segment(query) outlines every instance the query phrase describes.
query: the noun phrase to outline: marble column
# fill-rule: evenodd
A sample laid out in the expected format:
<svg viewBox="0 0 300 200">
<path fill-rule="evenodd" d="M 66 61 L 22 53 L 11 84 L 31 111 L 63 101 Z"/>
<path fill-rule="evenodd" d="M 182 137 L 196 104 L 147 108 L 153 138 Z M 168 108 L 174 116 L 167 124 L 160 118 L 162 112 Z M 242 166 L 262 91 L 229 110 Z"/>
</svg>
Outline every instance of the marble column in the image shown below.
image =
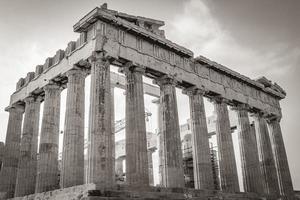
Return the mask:
<svg viewBox="0 0 300 200">
<path fill-rule="evenodd" d="M 36 178 L 37 170 L 37 149 L 38 141 L 39 123 L 40 109 L 41 97 L 30 96 L 25 99 L 25 110 L 23 128 L 21 141 L 20 152 L 20 156 L 19 160 L 17 177 L 15 193 L 15 197 L 25 196 L 26 195 L 33 194 L 35 191 Z"/>
<path fill-rule="evenodd" d="M 58 155 L 59 133 L 60 109 L 60 99 L 61 87 L 54 83 L 50 83 L 44 87 L 45 94 L 43 115 L 42 119 L 42 123 L 40 140 L 38 161 L 37 168 L 37 174 L 36 187 L 35 192 L 38 193 L 54 190 L 59 188 L 58 165 Z"/>
<path fill-rule="evenodd" d="M 72 69 L 66 73 L 68 78 L 67 89 L 66 112 L 65 117 L 65 122 L 63 143 L 62 162 L 61 184 L 63 188 L 84 184 L 84 135 L 85 93 L 85 82 L 86 72 L 82 69 Z"/>
<path fill-rule="evenodd" d="M 100 188 L 110 188 L 113 186 L 114 182 L 113 176 L 114 172 L 113 165 L 113 152 L 112 142 L 113 140 L 111 114 L 111 96 L 110 73 L 110 61 L 100 53 L 95 53 L 91 59 L 91 85 L 89 129 L 89 133 L 88 160 L 88 183 L 92 183 L 96 184 Z"/>
<path fill-rule="evenodd" d="M 270 138 L 275 162 L 279 183 L 280 194 L 283 196 L 290 198 L 294 195 L 294 191 L 290 172 L 288 163 L 287 156 L 283 139 L 280 124 L 280 118 L 278 117 L 272 117 L 267 120 L 270 133 Z"/>
<path fill-rule="evenodd" d="M 125 127 L 126 137 L 126 181 L 129 185 L 142 186 L 149 186 L 148 164 L 147 149 L 147 139 L 146 134 L 145 113 L 144 102 L 143 81 L 142 74 L 144 73 L 144 69 L 140 67 L 137 67 L 129 65 L 125 66 L 126 86 L 126 129 Z"/>
<path fill-rule="evenodd" d="M 240 150 L 241 162 L 242 174 L 244 189 L 245 192 L 250 192 L 261 193 L 262 183 L 258 180 L 260 176 L 259 171 L 259 162 L 255 137 L 255 133 L 251 129 L 248 113 L 248 109 L 247 105 L 239 104 L 232 108 L 236 111 L 238 118 L 238 137 Z"/>
<path fill-rule="evenodd" d="M 213 100 L 215 110 L 217 115 L 216 124 L 216 132 L 218 149 L 219 161 L 220 174 L 221 188 L 222 191 L 231 192 L 239 192 L 239 185 L 238 181 L 237 168 L 235 158 L 233 143 L 231 132 L 230 122 L 228 112 L 227 103 L 225 99 L 216 96 Z"/>
<path fill-rule="evenodd" d="M 116 161 L 115 170 L 115 174 L 119 177 L 123 176 L 124 172 L 123 167 L 123 162 L 126 158 L 125 156 L 121 156 L 117 158 Z"/>
<path fill-rule="evenodd" d="M 4 150 L 5 146 L 3 142 L 0 142 L 0 172 L 1 174 L 2 164 L 4 154 Z"/>
<path fill-rule="evenodd" d="M 7 130 L 5 143 L 3 160 L 2 167 L 0 174 L 0 191 L 1 195 L 3 195 L 7 198 L 12 198 L 14 195 L 17 175 L 19 156 L 20 149 L 21 129 L 24 110 L 23 106 L 16 105 L 5 109 L 9 112 L 9 116 Z"/>
<path fill-rule="evenodd" d="M 114 86 L 112 86 L 111 89 L 111 122 L 112 138 L 111 136 L 112 142 L 112 161 L 113 159 L 112 165 L 112 169 L 116 169 L 115 168 L 116 161 L 115 156 L 115 121 L 114 104 Z M 115 170 L 114 170 L 112 176 L 113 176 L 113 180 L 117 179 L 116 178 L 116 175 Z"/>
<path fill-rule="evenodd" d="M 259 162 L 260 170 L 262 175 L 263 189 L 265 194 L 275 195 L 279 195 L 279 190 L 277 177 L 275 163 L 273 157 L 271 144 L 268 131 L 266 119 L 264 117 L 262 113 L 257 113 L 253 115 L 255 126 L 256 131 L 257 149 L 258 147 Z"/>
<path fill-rule="evenodd" d="M 156 151 L 156 147 L 151 147 L 153 148 L 148 149 L 147 156 L 148 154 L 148 163 L 149 179 L 149 184 L 150 186 L 154 186 L 154 181 L 153 166 L 153 161 L 152 156 L 155 151 Z"/>
<path fill-rule="evenodd" d="M 164 76 L 159 79 L 155 81 L 160 87 L 160 99 L 161 113 L 160 113 L 162 120 L 161 140 L 160 142 L 161 154 L 163 163 L 162 164 L 162 172 L 163 176 L 162 185 L 166 187 L 181 188 L 185 185 L 184 181 L 183 168 L 183 160 L 181 146 L 180 130 L 179 123 L 177 106 L 176 91 L 175 87 L 176 81 L 171 77 Z"/>
<path fill-rule="evenodd" d="M 214 189 L 213 177 L 210 152 L 209 141 L 205 111 L 204 102 L 203 97 L 204 91 L 199 89 L 192 88 L 183 92 L 189 96 L 190 110 L 190 114 L 192 134 L 193 163 L 194 181 L 195 189 Z"/>
<path fill-rule="evenodd" d="M 163 142 L 161 131 L 162 131 L 162 115 L 160 103 L 160 99 L 156 99 L 151 102 L 157 104 L 157 137 L 158 141 L 157 144 L 158 148 L 158 152 L 159 162 L 158 161 L 159 167 L 159 172 L 158 170 L 159 176 L 159 185 L 162 186 L 163 186 L 163 182 L 164 178 L 162 177 L 164 177 L 162 168 L 164 161 L 162 154 L 162 150 L 163 144 L 160 142 Z"/>
</svg>

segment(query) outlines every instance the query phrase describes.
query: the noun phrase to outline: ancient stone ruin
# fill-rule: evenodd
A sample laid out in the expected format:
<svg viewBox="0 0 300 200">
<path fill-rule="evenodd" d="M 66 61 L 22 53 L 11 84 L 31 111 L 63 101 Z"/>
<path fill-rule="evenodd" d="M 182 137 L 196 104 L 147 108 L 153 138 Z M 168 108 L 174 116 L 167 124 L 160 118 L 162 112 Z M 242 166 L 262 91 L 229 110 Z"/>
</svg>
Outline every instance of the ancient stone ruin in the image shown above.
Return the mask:
<svg viewBox="0 0 300 200">
<path fill-rule="evenodd" d="M 18 79 L 16 90 L 11 96 L 10 103 L 6 110 L 9 114 L 9 118 L 4 153 L 1 157 L 2 166 L 0 174 L 0 186 L 1 198 L 32 199 L 175 199 L 293 199 L 293 188 L 280 126 L 281 112 L 279 101 L 286 96 L 285 90 L 265 78 L 253 80 L 202 56 L 194 57 L 193 52 L 166 39 L 164 33 L 160 28 L 164 25 L 163 21 L 127 14 L 108 9 L 105 3 L 100 7 L 95 8 L 74 25 L 74 31 L 80 34 L 79 40 L 69 42 L 65 50 L 58 50 L 54 56 L 47 58 L 44 64 L 36 66 L 35 72 L 29 72 L 25 78 Z M 149 180 L 144 101 L 144 92 L 159 97 L 159 150 L 161 170 L 160 187 L 149 187 Z M 120 186 L 115 183 L 114 132 L 113 87 L 120 87 L 126 89 L 126 185 Z M 189 98 L 191 112 L 193 161 L 194 189 L 184 188 L 183 165 L 175 87 L 180 87 Z M 219 151 L 220 189 L 215 191 L 211 166 L 206 119 L 203 97 L 209 98 L 214 105 L 217 116 L 216 121 L 216 134 Z M 235 110 L 238 117 L 239 143 L 241 152 L 243 183 L 245 192 L 239 192 L 239 187 L 228 113 L 228 106 Z M 90 101 L 87 182 L 84 179 L 84 113 L 85 77 L 91 74 L 91 92 Z M 67 87 L 67 96 L 61 174 L 58 180 L 58 153 L 60 102 L 60 92 Z M 143 83 L 142 76 L 151 78 L 158 87 Z M 118 66 L 122 76 L 110 72 L 110 65 Z M 249 112 L 255 120 L 255 131 L 251 131 L 249 120 Z M 39 147 L 39 155 L 37 151 L 39 122 L 42 124 Z M 40 114 L 40 104 L 44 100 L 44 111 Z M 38 121 L 42 114 L 42 122 Z"/>
</svg>

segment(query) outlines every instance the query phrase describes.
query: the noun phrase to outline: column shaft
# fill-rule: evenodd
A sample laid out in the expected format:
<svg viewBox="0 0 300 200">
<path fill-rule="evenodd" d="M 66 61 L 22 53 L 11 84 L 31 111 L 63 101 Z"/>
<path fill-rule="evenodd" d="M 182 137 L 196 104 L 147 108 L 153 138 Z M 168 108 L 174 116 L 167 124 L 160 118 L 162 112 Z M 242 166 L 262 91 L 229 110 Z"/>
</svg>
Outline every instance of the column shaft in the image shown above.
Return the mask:
<svg viewBox="0 0 300 200">
<path fill-rule="evenodd" d="M 148 186 L 149 184 L 148 166 L 147 147 L 146 127 L 145 120 L 144 96 L 143 89 L 142 69 L 137 68 L 131 66 L 125 67 L 126 81 L 126 149 L 126 182 L 131 185 L 142 186 Z"/>
<path fill-rule="evenodd" d="M 222 191 L 233 192 L 238 192 L 239 188 L 236 164 L 232 138 L 228 110 L 226 102 L 222 99 L 216 99 L 214 103 L 215 110 L 217 114 L 216 127 L 216 132 L 218 148 L 219 162 L 220 171 L 221 187 Z"/>
<path fill-rule="evenodd" d="M 113 135 L 112 133 L 111 110 L 111 97 L 110 74 L 110 64 L 108 60 L 100 55 L 96 54 L 92 60 L 91 73 L 91 86 L 90 109 L 89 129 L 88 170 L 88 183 L 95 183 L 98 187 L 103 188 L 111 188 L 114 182 L 113 175 L 114 174 L 113 163 L 114 161 L 112 155 L 113 148 L 112 147 L 112 139 Z"/>
<path fill-rule="evenodd" d="M 270 132 L 270 136 L 273 152 L 275 163 L 276 168 L 278 176 L 279 184 L 280 194 L 284 196 L 291 197 L 294 193 L 292 181 L 288 163 L 287 156 L 283 139 L 280 125 L 279 120 L 280 119 L 276 118 L 268 121 L 269 130 Z"/>
<path fill-rule="evenodd" d="M 2 165 L 3 161 L 4 151 L 5 146 L 3 142 L 0 142 L 0 172 L 1 174 Z"/>
<path fill-rule="evenodd" d="M 126 157 L 125 156 L 121 156 L 116 159 L 115 170 L 115 174 L 116 174 L 118 178 L 122 177 L 124 173 L 123 166 L 123 161 L 124 161 Z"/>
<path fill-rule="evenodd" d="M 266 120 L 259 114 L 257 114 L 252 117 L 254 117 L 256 133 L 256 137 L 258 150 L 259 160 L 260 170 L 263 178 L 263 185 L 264 193 L 274 195 L 278 195 L 279 191 L 277 177 L 274 159 L 273 158 L 272 149 L 268 132 Z"/>
<path fill-rule="evenodd" d="M 157 104 L 157 123 L 157 138 L 158 142 L 157 143 L 158 147 L 159 165 L 159 172 L 158 170 L 159 176 L 159 185 L 162 186 L 163 184 L 162 180 L 164 179 L 163 176 L 163 172 L 162 167 L 164 162 L 163 161 L 162 150 L 162 146 L 163 146 L 161 142 L 163 142 L 162 137 L 161 130 L 162 132 L 162 115 L 160 103 L 160 99 L 156 99 L 151 102 Z"/>
<path fill-rule="evenodd" d="M 194 180 L 195 188 L 198 189 L 214 189 L 212 169 L 211 158 L 210 153 L 208 132 L 207 128 L 205 110 L 203 98 L 203 91 L 190 91 L 189 95 L 190 107 L 190 111 L 192 130 L 192 138 L 193 160 Z"/>
<path fill-rule="evenodd" d="M 151 149 L 148 149 L 147 156 L 148 154 L 148 163 L 149 179 L 149 184 L 150 186 L 154 186 L 154 181 L 153 166 L 153 162 L 152 155 L 155 151 L 155 148 Z"/>
<path fill-rule="evenodd" d="M 85 79 L 86 73 L 81 69 L 73 69 L 67 73 L 68 80 L 67 87 L 67 92 L 66 111 L 65 118 L 64 139 L 63 144 L 62 165 L 61 184 L 63 188 L 84 184 L 84 112 L 85 102 L 84 104 L 85 96 Z"/>
<path fill-rule="evenodd" d="M 5 145 L 4 151 L 5 151 L 3 158 L 3 162 L 1 171 L 0 176 L 0 192 L 5 194 L 5 198 L 11 198 L 14 196 L 18 165 L 19 158 L 20 144 L 21 132 L 22 120 L 24 109 L 18 106 L 14 107 L 8 108 L 9 116 L 7 130 Z"/>
<path fill-rule="evenodd" d="M 175 83 L 171 78 L 166 77 L 159 80 L 160 90 L 160 101 L 162 121 L 161 139 L 160 144 L 162 160 L 162 170 L 163 178 L 162 182 L 163 186 L 168 187 L 178 187 L 176 188 L 184 187 L 183 162 L 181 146 L 180 130 L 179 125 L 178 115 L 176 94 Z"/>
<path fill-rule="evenodd" d="M 111 136 L 112 142 L 112 169 L 116 169 L 115 168 L 116 161 L 115 156 L 115 122 L 114 105 L 114 87 L 111 87 L 111 120 L 112 138 Z M 116 178 L 116 175 L 115 170 L 113 170 L 113 180 L 117 179 Z"/>
<path fill-rule="evenodd" d="M 60 108 L 60 96 L 61 90 L 59 86 L 55 84 L 49 84 L 44 87 L 45 95 L 43 115 L 41 132 L 39 149 L 39 153 L 37 169 L 36 192 L 37 193 L 53 190 L 59 188 L 58 165 L 58 154 L 59 132 Z"/>
<path fill-rule="evenodd" d="M 243 182 L 245 192 L 252 192 L 261 193 L 262 183 L 256 180 L 260 178 L 259 169 L 259 162 L 255 137 L 255 132 L 252 131 L 249 120 L 248 113 L 245 106 L 241 105 L 235 108 L 238 118 L 238 137 L 240 150 L 241 162 Z"/>
<path fill-rule="evenodd" d="M 40 98 L 33 97 L 29 97 L 25 99 L 25 112 L 24 119 L 22 136 L 21 140 L 20 155 L 18 167 L 17 179 L 16 184 L 15 197 L 23 196 L 35 193 L 36 176 L 37 172 L 37 153 L 38 137 L 39 127 L 40 105 Z"/>
</svg>

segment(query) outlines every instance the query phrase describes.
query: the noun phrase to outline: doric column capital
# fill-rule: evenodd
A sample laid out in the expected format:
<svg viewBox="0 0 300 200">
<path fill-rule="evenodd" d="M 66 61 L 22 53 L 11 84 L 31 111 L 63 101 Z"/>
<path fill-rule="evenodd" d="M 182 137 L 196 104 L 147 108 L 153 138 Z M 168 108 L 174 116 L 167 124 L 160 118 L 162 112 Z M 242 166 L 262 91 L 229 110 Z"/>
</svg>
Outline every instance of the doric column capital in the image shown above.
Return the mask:
<svg viewBox="0 0 300 200">
<path fill-rule="evenodd" d="M 102 61 L 110 64 L 112 62 L 116 59 L 112 57 L 105 54 L 107 53 L 103 52 L 98 52 L 94 51 L 90 57 L 88 59 L 89 62 L 94 63 L 92 62 Z"/>
<path fill-rule="evenodd" d="M 281 119 L 281 116 L 271 115 L 269 115 L 265 117 L 268 123 L 274 123 L 275 122 L 280 123 Z"/>
<path fill-rule="evenodd" d="M 250 113 L 251 118 L 252 117 L 267 118 L 268 115 L 266 111 L 260 110 Z"/>
<path fill-rule="evenodd" d="M 170 75 L 164 75 L 154 80 L 153 83 L 158 85 L 160 86 L 167 85 L 171 85 L 175 86 L 180 82 L 182 82 L 179 79 L 174 76 Z"/>
<path fill-rule="evenodd" d="M 24 105 L 18 104 L 14 104 L 14 105 L 6 107 L 5 110 L 5 111 L 10 112 L 24 113 L 25 109 Z"/>
<path fill-rule="evenodd" d="M 234 104 L 232 107 L 231 105 L 231 110 L 238 111 L 249 111 L 250 110 L 250 106 L 248 104 L 242 103 L 238 103 Z"/>
<path fill-rule="evenodd" d="M 24 99 L 25 105 L 28 104 L 35 102 L 40 102 L 44 99 L 43 98 L 41 95 L 30 94 L 32 95 L 30 95 Z"/>
<path fill-rule="evenodd" d="M 31 95 L 32 96 L 29 96 L 24 99 L 25 105 L 31 104 L 31 103 L 35 102 L 35 97 Z"/>
<path fill-rule="evenodd" d="M 62 90 L 63 88 L 60 84 L 52 81 L 51 82 L 43 87 L 43 89 L 46 93 L 47 92 L 55 90 Z"/>
<path fill-rule="evenodd" d="M 66 72 L 66 76 L 68 77 L 73 76 L 81 76 L 85 77 L 88 73 L 88 72 L 87 70 L 83 68 L 76 67 Z"/>
<path fill-rule="evenodd" d="M 129 72 L 134 72 L 139 73 L 143 75 L 145 74 L 146 68 L 145 66 L 139 65 L 132 65 L 134 64 L 130 61 L 128 62 L 127 62 L 122 66 L 124 67 L 120 67 L 118 71 L 121 73 L 125 73 L 125 74 Z"/>
<path fill-rule="evenodd" d="M 220 103 L 228 104 L 229 106 L 230 101 L 229 100 L 225 98 L 220 95 L 216 96 L 214 96 L 209 98 L 209 101 L 213 103 L 215 103 L 222 104 Z"/>
<path fill-rule="evenodd" d="M 192 87 L 187 88 L 182 91 L 182 93 L 187 95 L 189 96 L 200 95 L 202 96 L 206 93 L 208 92 L 203 88 L 197 88 L 196 86 L 192 86 Z"/>
</svg>

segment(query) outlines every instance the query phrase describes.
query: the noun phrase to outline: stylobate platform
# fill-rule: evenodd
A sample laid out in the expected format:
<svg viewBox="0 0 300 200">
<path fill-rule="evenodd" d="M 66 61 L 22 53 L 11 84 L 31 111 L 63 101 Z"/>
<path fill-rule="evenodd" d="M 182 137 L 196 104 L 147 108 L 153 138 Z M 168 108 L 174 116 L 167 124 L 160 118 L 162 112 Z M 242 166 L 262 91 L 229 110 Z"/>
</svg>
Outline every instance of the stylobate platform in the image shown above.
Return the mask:
<svg viewBox="0 0 300 200">
<path fill-rule="evenodd" d="M 16 200 L 183 200 L 187 199 L 194 200 L 257 200 L 275 200 L 276 198 L 261 196 L 251 193 L 226 193 L 221 191 L 205 190 L 199 190 L 184 188 L 172 188 L 150 187 L 145 188 L 137 187 L 131 187 L 124 185 L 118 185 L 112 189 L 102 190 L 97 188 L 95 184 L 86 184 L 84 185 L 76 186 L 68 188 L 60 189 L 47 192 L 34 194 L 22 197 L 16 197 L 11 199 Z"/>
</svg>

